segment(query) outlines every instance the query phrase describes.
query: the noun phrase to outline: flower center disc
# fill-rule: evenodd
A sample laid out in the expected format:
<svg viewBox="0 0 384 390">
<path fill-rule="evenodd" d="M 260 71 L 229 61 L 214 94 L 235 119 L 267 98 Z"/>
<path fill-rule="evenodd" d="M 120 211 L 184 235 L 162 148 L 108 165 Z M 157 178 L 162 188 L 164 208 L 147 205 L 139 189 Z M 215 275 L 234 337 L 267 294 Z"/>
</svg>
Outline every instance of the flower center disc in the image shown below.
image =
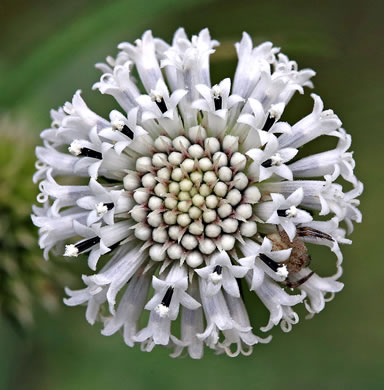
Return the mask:
<svg viewBox="0 0 384 390">
<path fill-rule="evenodd" d="M 205 136 L 203 128 L 199 127 L 188 136 L 179 136 L 172 140 L 164 135 L 156 139 L 152 157 L 138 157 L 136 164 L 136 174 L 130 174 L 125 182 L 126 189 L 133 190 L 133 197 L 137 204 L 131 212 L 132 217 L 138 224 L 135 228 L 135 235 L 139 240 L 148 241 L 150 258 L 155 261 L 162 261 L 166 259 L 186 261 L 189 266 L 195 268 L 202 264 L 205 256 L 210 255 L 216 250 L 232 251 L 237 238 L 253 236 L 257 231 L 256 222 L 252 220 L 252 192 L 258 191 L 256 187 L 251 187 L 245 172 L 247 161 L 246 156 L 238 151 L 238 137 L 226 135 L 221 142 L 216 138 Z M 132 180 L 132 175 L 136 175 L 136 180 Z M 137 182 L 132 187 L 131 182 Z"/>
</svg>

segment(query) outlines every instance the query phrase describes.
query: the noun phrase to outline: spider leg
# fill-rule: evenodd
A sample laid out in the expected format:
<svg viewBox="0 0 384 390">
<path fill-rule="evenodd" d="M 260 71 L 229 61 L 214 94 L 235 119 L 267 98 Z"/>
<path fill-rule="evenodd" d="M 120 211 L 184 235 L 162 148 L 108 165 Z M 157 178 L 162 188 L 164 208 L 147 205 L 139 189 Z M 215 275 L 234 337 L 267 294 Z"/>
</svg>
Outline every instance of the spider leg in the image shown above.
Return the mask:
<svg viewBox="0 0 384 390">
<path fill-rule="evenodd" d="M 331 241 L 334 241 L 334 239 L 328 234 L 312 228 L 306 227 L 302 227 L 297 229 L 297 234 L 301 237 L 312 237 L 324 239 Z"/>
<path fill-rule="evenodd" d="M 296 288 L 305 283 L 314 273 L 314 271 L 311 272 L 311 273 L 295 282 L 285 281 L 286 286 L 290 288 Z"/>
</svg>

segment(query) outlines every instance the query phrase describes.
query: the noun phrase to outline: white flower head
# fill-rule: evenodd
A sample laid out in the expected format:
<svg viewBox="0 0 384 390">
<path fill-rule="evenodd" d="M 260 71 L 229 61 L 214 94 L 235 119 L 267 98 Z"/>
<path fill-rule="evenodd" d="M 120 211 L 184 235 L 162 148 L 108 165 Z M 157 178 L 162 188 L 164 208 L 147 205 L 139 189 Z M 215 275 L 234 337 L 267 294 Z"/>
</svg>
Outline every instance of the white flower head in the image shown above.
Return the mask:
<svg viewBox="0 0 384 390">
<path fill-rule="evenodd" d="M 350 148 L 351 138 L 341 126 L 341 121 L 332 110 L 326 109 L 320 97 L 313 94 L 314 110 L 296 123 L 287 123 L 284 118 L 286 108 L 296 92 L 304 93 L 306 87 L 312 87 L 313 70 L 302 69 L 269 42 L 255 46 L 247 32 L 236 46 L 238 62 L 233 80 L 226 78 L 212 86 L 210 71 L 210 56 L 218 44 L 205 29 L 190 39 L 183 29 L 178 29 L 170 45 L 146 31 L 134 44 L 121 42 L 117 56 L 96 65 L 103 73 L 93 89 L 112 96 L 120 107 L 104 118 L 89 109 L 78 90 L 71 101 L 51 112 L 52 125 L 41 133 L 44 145 L 36 147 L 36 172 L 33 179 L 39 185 L 38 206 L 33 207 L 32 221 L 39 229 L 39 243 L 47 260 L 50 253 L 64 255 L 68 261 L 88 261 L 89 274 L 82 276 L 85 287 L 79 290 L 66 289 L 68 306 L 86 305 L 86 319 L 91 324 L 102 322 L 102 335 L 109 336 L 121 330 L 126 344 L 131 347 L 138 343 L 142 351 L 151 351 L 157 344 L 171 348 L 173 358 L 186 353 L 194 359 L 202 359 L 205 347 L 230 356 L 249 355 L 256 344 L 270 342 L 271 336 L 262 339 L 252 327 L 248 314 L 252 296 L 262 302 L 270 313 L 268 323 L 259 330 L 266 332 L 278 324 L 286 333 L 300 320 L 293 306 L 303 303 L 311 316 L 323 309 L 326 301 L 341 289 L 342 259 L 341 244 L 351 244 L 347 235 L 362 218 L 358 208 L 363 186 L 354 174 L 355 163 Z M 308 253 L 307 243 L 327 246 L 336 256 L 336 273 L 330 277 L 321 277 L 309 269 L 309 263 L 318 261 Z M 339 141 L 334 149 L 308 156 L 305 145 L 321 136 L 330 136 Z M 351 188 L 345 192 L 343 179 Z M 147 312 L 149 321 L 142 325 Z M 245 288 L 252 292 L 243 295 Z"/>
</svg>

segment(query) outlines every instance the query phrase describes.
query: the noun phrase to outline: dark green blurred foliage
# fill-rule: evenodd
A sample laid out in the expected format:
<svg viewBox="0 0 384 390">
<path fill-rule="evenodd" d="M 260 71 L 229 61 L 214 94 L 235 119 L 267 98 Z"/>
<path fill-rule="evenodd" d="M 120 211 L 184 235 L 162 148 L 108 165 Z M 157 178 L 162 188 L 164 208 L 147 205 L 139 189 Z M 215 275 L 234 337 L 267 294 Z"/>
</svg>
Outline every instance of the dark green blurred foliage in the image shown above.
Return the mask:
<svg viewBox="0 0 384 390">
<path fill-rule="evenodd" d="M 34 169 L 35 156 L 33 152 L 36 136 L 28 132 L 28 122 L 18 119 L 3 117 L 0 121 L 0 135 L 1 139 L 0 150 L 0 276 L 0 316 L 4 316 L 9 320 L 19 329 L 29 327 L 33 322 L 33 312 L 39 305 L 49 310 L 57 309 L 58 303 L 58 297 L 62 294 L 58 287 L 63 285 L 67 272 L 63 273 L 54 262 L 46 262 L 42 260 L 41 252 L 38 248 L 36 230 L 30 221 L 31 204 L 35 202 L 37 190 L 31 179 Z"/>
<path fill-rule="evenodd" d="M 121 41 L 133 41 L 149 28 L 158 36 L 170 41 L 176 28 L 183 25 L 189 33 L 197 33 L 201 28 L 209 27 L 213 36 L 223 43 L 212 58 L 212 78 L 214 82 L 233 75 L 236 64 L 236 56 L 232 44 L 240 39 L 242 31 L 248 31 L 256 44 L 270 39 L 302 67 L 310 67 L 316 70 L 315 91 L 323 98 L 326 108 L 332 108 L 340 116 L 347 131 L 352 134 L 357 166 L 356 173 L 365 185 L 361 208 L 364 220 L 352 235 L 353 244 L 344 248 L 344 290 L 314 319 L 305 321 L 301 312 L 301 322 L 288 335 L 275 328 L 271 344 L 256 346 L 252 357 L 231 359 L 207 353 L 202 361 L 171 360 L 166 350 L 157 349 L 149 354 L 127 348 L 120 336 L 102 337 L 97 326 L 93 328 L 85 322 L 83 308 L 63 308 L 55 318 L 38 312 L 38 325 L 25 342 L 17 338 L 10 327 L 0 322 L 0 389 L 56 390 L 101 389 L 194 389 L 227 390 L 236 388 L 263 389 L 384 389 L 383 358 L 384 345 L 383 258 L 381 246 L 384 184 L 382 177 L 384 135 L 383 126 L 384 54 L 382 48 L 384 3 L 380 0 L 322 0 L 244 0 L 235 2 L 230 0 L 142 0 L 66 0 L 3 0 L 0 5 L 5 12 L 0 12 L 0 110 L 29 115 L 29 130 L 36 134 L 49 124 L 48 109 L 64 104 L 79 87 L 91 108 L 104 115 L 117 106 L 110 98 L 91 91 L 91 85 L 100 77 L 92 65 L 117 52 L 116 46 Z M 295 97 L 288 107 L 286 120 L 292 122 L 311 111 L 312 102 L 308 95 Z M 334 260 L 329 251 L 322 250 L 311 254 L 315 264 L 330 266 Z M 265 323 L 265 312 L 260 312 L 261 305 L 256 304 L 250 310 L 253 322 Z M 324 150 L 325 144 L 321 140 L 310 145 L 309 152 Z M 81 286 L 81 270 L 77 270 L 78 282 L 69 284 L 74 288 Z M 66 269 L 71 270 L 77 265 L 70 261 Z M 22 180 L 30 185 L 30 178 Z"/>
</svg>

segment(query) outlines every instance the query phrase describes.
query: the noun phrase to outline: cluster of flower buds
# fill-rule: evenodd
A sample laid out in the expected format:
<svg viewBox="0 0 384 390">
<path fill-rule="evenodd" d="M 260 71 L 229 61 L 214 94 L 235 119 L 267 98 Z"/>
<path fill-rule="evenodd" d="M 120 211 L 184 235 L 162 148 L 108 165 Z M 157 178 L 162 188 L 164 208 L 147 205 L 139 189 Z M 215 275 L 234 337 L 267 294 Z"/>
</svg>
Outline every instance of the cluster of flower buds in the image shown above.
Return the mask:
<svg viewBox="0 0 384 390">
<path fill-rule="evenodd" d="M 172 140 L 166 136 L 159 136 L 154 143 L 154 152 L 152 157 L 143 156 L 136 159 L 136 170 L 124 177 L 124 186 L 127 191 L 131 191 L 136 204 L 129 213 L 136 222 L 134 233 L 136 238 L 148 242 L 150 258 L 155 261 L 163 261 L 167 258 L 185 263 L 192 268 L 199 267 L 207 257 L 217 250 L 233 251 L 237 239 L 254 236 L 257 231 L 257 225 L 253 217 L 252 205 L 259 201 L 260 195 L 258 188 L 250 183 L 244 171 L 248 158 L 238 151 L 238 137 L 226 135 L 221 142 L 216 138 L 207 136 L 205 129 L 199 125 L 190 129 L 188 136 L 179 136 Z"/>
</svg>

